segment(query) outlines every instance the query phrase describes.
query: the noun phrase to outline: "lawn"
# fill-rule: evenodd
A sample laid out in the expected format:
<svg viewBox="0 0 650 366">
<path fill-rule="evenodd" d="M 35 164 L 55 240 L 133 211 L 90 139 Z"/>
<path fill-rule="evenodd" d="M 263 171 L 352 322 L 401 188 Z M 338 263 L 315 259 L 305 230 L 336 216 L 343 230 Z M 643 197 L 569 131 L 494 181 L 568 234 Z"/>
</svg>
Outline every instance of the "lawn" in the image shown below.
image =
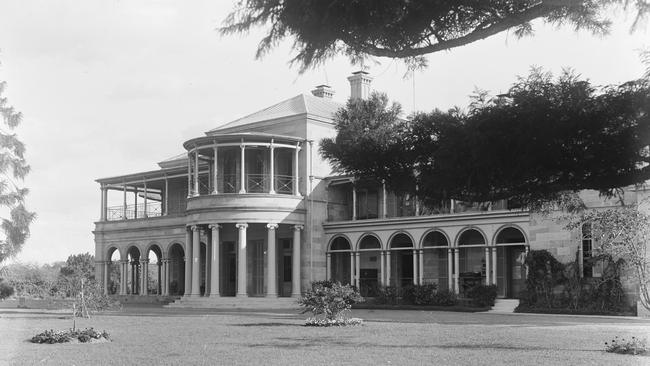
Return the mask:
<svg viewBox="0 0 650 366">
<path fill-rule="evenodd" d="M 284 365 L 291 364 L 408 365 L 553 364 L 649 365 L 650 357 L 608 354 L 603 351 L 604 342 L 616 336 L 650 336 L 650 322 L 623 318 L 577 317 L 546 315 L 515 315 L 452 313 L 424 311 L 356 310 L 354 315 L 366 319 L 366 325 L 346 328 L 311 328 L 302 326 L 304 316 L 283 312 L 206 312 L 135 309 L 126 308 L 125 312 L 78 320 L 77 326 L 108 330 L 114 341 L 110 343 L 38 345 L 26 341 L 33 335 L 45 329 L 71 327 L 71 321 L 67 315 L 35 311 L 0 311 L 0 364 L 30 365 L 34 364 L 73 365 L 215 365 Z"/>
</svg>

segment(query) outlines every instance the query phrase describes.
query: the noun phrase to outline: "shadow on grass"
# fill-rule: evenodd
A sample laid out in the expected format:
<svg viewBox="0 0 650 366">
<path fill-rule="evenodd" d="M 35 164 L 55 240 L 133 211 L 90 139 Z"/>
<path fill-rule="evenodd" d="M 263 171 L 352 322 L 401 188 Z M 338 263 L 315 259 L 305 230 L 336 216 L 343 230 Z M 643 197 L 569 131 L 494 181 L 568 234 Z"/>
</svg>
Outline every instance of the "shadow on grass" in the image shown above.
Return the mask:
<svg viewBox="0 0 650 366">
<path fill-rule="evenodd" d="M 274 327 L 281 326 L 298 327 L 303 325 L 301 324 L 284 323 L 274 322 L 267 322 L 265 323 L 254 323 L 234 324 L 230 324 L 231 326 L 246 327 L 262 327 L 267 326 Z"/>
</svg>

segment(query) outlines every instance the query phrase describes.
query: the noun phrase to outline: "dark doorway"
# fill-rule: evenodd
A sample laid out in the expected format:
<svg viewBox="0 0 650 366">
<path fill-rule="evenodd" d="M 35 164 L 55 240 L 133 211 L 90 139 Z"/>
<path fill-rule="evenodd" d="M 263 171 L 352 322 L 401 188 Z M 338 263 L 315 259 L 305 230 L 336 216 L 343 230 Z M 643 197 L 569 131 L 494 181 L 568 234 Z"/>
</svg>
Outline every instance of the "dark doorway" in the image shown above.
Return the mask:
<svg viewBox="0 0 650 366">
<path fill-rule="evenodd" d="M 290 297 L 292 288 L 292 239 L 279 239 L 279 244 L 280 252 L 278 265 L 279 265 L 278 271 L 279 277 L 279 296 L 284 297 Z"/>
<path fill-rule="evenodd" d="M 236 278 L 237 274 L 236 255 L 236 248 L 234 242 L 222 242 L 221 249 L 222 251 L 221 256 L 222 260 L 221 273 L 221 296 L 235 296 L 236 292 Z"/>
<path fill-rule="evenodd" d="M 249 296 L 264 296 L 264 240 L 250 240 L 248 244 L 249 260 L 247 264 L 251 272 Z"/>
</svg>

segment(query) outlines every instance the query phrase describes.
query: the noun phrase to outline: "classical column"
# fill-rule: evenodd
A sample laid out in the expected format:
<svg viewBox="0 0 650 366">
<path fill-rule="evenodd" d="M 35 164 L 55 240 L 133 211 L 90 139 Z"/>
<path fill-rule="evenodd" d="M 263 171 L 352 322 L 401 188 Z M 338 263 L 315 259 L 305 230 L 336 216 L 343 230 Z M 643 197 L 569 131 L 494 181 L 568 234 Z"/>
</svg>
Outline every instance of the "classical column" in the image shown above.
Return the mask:
<svg viewBox="0 0 650 366">
<path fill-rule="evenodd" d="M 455 293 L 460 293 L 459 270 L 459 250 L 458 248 L 454 248 L 454 264 L 455 272 L 454 276 L 455 284 L 454 282 Z"/>
<path fill-rule="evenodd" d="M 102 184 L 100 189 L 101 193 L 101 204 L 100 221 L 106 221 L 107 217 L 106 212 L 107 214 L 107 190 L 106 185 Z"/>
<path fill-rule="evenodd" d="M 117 263 L 119 263 L 120 269 L 120 278 L 119 295 L 125 295 L 126 293 L 126 284 L 127 280 L 126 267 L 126 260 L 121 260 Z"/>
<path fill-rule="evenodd" d="M 354 182 L 352 182 L 352 220 L 356 220 L 357 218 L 357 195 L 356 186 Z"/>
<path fill-rule="evenodd" d="M 237 223 L 236 226 L 238 230 L 238 235 L 237 276 L 237 290 L 236 297 L 247 297 L 247 237 L 246 232 L 248 225 L 247 223 Z"/>
<path fill-rule="evenodd" d="M 161 259 L 158 259 L 157 264 L 156 262 L 157 268 L 157 289 L 156 293 L 158 296 L 162 295 L 163 291 L 163 281 L 164 277 L 162 272 L 163 270 L 163 264 Z"/>
<path fill-rule="evenodd" d="M 297 196 L 300 195 L 299 190 L 299 159 L 300 145 L 298 141 L 296 144 L 294 158 L 294 180 L 293 195 Z"/>
<path fill-rule="evenodd" d="M 270 186 L 269 193 L 272 194 L 276 193 L 275 190 L 275 185 L 274 156 L 274 141 L 272 138 L 270 145 Z"/>
<path fill-rule="evenodd" d="M 138 194 L 139 190 L 137 186 L 138 185 L 134 186 L 134 219 L 137 219 L 138 217 Z"/>
<path fill-rule="evenodd" d="M 104 261 L 103 281 L 104 293 L 106 295 L 108 295 L 108 282 L 109 268 L 111 264 L 111 263 L 110 259 L 109 261 Z"/>
<path fill-rule="evenodd" d="M 414 285 L 417 285 L 418 283 L 418 250 L 414 249 L 412 251 L 413 273 L 413 277 L 412 281 Z"/>
<path fill-rule="evenodd" d="M 246 192 L 246 185 L 245 164 L 245 146 L 243 140 L 242 138 L 240 148 L 241 149 L 240 156 L 240 188 L 239 193 L 241 194 L 245 194 Z"/>
<path fill-rule="evenodd" d="M 326 280 L 330 280 L 332 279 L 331 274 L 331 253 L 327 253 L 326 256 Z M 351 262 L 352 264 L 352 261 Z M 351 269 L 352 271 L 352 268 Z"/>
<path fill-rule="evenodd" d="M 386 256 L 384 251 L 380 251 L 380 260 L 381 258 L 380 265 L 380 270 L 381 274 L 380 283 L 381 286 L 387 286 L 385 279 L 386 277 L 385 264 Z"/>
<path fill-rule="evenodd" d="M 194 196 L 199 196 L 200 194 L 199 179 L 199 154 L 198 149 L 195 149 L 194 156 Z"/>
<path fill-rule="evenodd" d="M 161 267 L 159 267 L 160 272 L 161 270 L 161 275 L 160 290 L 159 295 L 166 296 L 167 296 L 167 284 L 168 280 L 167 273 L 167 260 L 168 259 L 164 258 L 161 261 Z"/>
<path fill-rule="evenodd" d="M 126 183 L 124 183 L 123 190 L 123 219 L 126 220 L 127 218 L 127 190 Z"/>
<path fill-rule="evenodd" d="M 419 252 L 419 278 L 418 282 L 421 286 L 424 282 L 424 250 L 420 249 Z"/>
<path fill-rule="evenodd" d="M 356 252 L 358 253 L 353 253 L 354 255 L 355 261 L 355 265 L 354 269 L 355 269 L 354 281 L 354 285 L 358 288 L 360 287 L 360 253 Z"/>
<path fill-rule="evenodd" d="M 492 266 L 493 270 L 492 275 L 492 282 L 493 284 L 497 284 L 497 249 L 496 247 L 492 247 Z"/>
<path fill-rule="evenodd" d="M 300 267 L 301 263 L 301 231 L 304 227 L 301 225 L 295 225 L 293 228 L 293 240 L 292 263 L 292 297 L 301 297 L 301 271 Z"/>
<path fill-rule="evenodd" d="M 391 286 L 390 278 L 391 276 L 391 265 L 390 260 L 391 258 L 390 251 L 386 251 L 386 286 Z"/>
<path fill-rule="evenodd" d="M 144 185 L 144 206 L 143 217 L 146 218 L 148 217 L 148 211 L 147 213 L 148 207 L 147 208 L 148 202 L 148 197 L 147 182 L 145 178 L 143 183 Z"/>
<path fill-rule="evenodd" d="M 141 262 L 141 288 L 140 295 L 144 295 L 142 296 L 148 295 L 148 266 L 149 260 L 147 259 L 141 259 L 140 264 Z"/>
<path fill-rule="evenodd" d="M 450 204 L 450 213 L 455 213 L 455 200 L 453 199 L 451 199 Z"/>
<path fill-rule="evenodd" d="M 190 296 L 197 297 L 201 295 L 200 292 L 200 228 L 195 225 L 191 227 L 192 233 L 192 279 L 191 292 Z"/>
<path fill-rule="evenodd" d="M 208 227 L 210 227 L 212 233 L 211 238 L 211 255 L 210 290 L 210 297 L 220 297 L 220 288 L 219 284 L 220 280 L 219 276 L 220 272 L 220 225 L 216 224 L 212 224 Z"/>
<path fill-rule="evenodd" d="M 190 296 L 191 292 L 192 282 L 192 260 L 193 256 L 192 251 L 192 232 L 186 226 L 185 251 L 184 255 L 185 269 L 185 274 L 184 296 Z"/>
<path fill-rule="evenodd" d="M 529 274 L 529 269 L 528 265 L 525 264 L 525 262 L 524 261 L 525 270 L 525 279 L 527 279 Z M 529 246 L 525 246 L 525 258 L 527 258 L 529 251 Z"/>
<path fill-rule="evenodd" d="M 382 178 L 382 197 L 381 201 L 382 211 L 382 218 L 386 218 L 387 216 L 387 192 L 385 182 Z"/>
<path fill-rule="evenodd" d="M 485 285 L 490 285 L 491 283 L 491 272 L 490 253 L 490 248 L 486 246 L 485 251 L 485 257 L 486 273 Z"/>
<path fill-rule="evenodd" d="M 192 156 L 191 152 L 188 152 L 188 176 L 187 187 L 188 193 L 187 197 L 189 198 L 193 196 L 192 187 Z"/>
<path fill-rule="evenodd" d="M 416 187 L 416 194 L 413 198 L 414 202 L 414 211 L 415 216 L 419 216 L 420 214 L 420 205 L 418 197 L 419 197 L 419 188 L 417 184 Z"/>
<path fill-rule="evenodd" d="M 273 223 L 269 223 L 267 226 L 267 289 L 266 297 L 277 297 L 277 259 L 276 252 L 277 248 L 276 239 L 276 229 L 278 228 L 278 224 Z"/>
<path fill-rule="evenodd" d="M 214 153 L 213 170 L 213 190 L 212 194 L 218 194 L 218 157 L 217 152 L 218 154 L 218 149 L 216 145 L 213 149 Z"/>
<path fill-rule="evenodd" d="M 212 268 L 211 270 L 212 246 L 211 244 L 212 240 L 212 235 L 210 230 L 207 235 L 208 236 L 207 241 L 205 248 L 205 267 L 204 278 L 202 278 L 205 282 L 203 296 L 209 297 L 210 293 L 211 283 L 211 274 Z"/>
<path fill-rule="evenodd" d="M 447 261 L 448 283 L 448 287 L 449 291 L 454 291 L 453 287 L 454 282 L 453 279 L 454 270 L 453 263 L 454 265 L 453 256 L 453 249 L 448 247 L 447 252 L 447 257 L 448 255 Z"/>
<path fill-rule="evenodd" d="M 166 216 L 168 215 L 168 196 L 169 186 L 167 177 L 166 176 L 164 181 L 165 183 L 164 190 L 163 215 Z"/>
</svg>

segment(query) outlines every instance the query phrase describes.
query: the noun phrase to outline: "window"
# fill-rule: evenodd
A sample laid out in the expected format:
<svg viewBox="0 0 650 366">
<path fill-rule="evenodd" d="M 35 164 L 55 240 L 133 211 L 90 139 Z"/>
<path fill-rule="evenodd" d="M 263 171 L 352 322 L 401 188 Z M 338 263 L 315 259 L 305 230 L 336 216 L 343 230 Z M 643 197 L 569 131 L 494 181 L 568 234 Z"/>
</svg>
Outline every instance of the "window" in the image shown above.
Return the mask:
<svg viewBox="0 0 650 366">
<path fill-rule="evenodd" d="M 585 223 L 582 227 L 582 270 L 583 276 L 588 278 L 595 277 L 601 277 L 602 269 L 603 265 L 602 261 L 593 262 L 593 240 L 592 229 L 591 224 Z"/>
</svg>

